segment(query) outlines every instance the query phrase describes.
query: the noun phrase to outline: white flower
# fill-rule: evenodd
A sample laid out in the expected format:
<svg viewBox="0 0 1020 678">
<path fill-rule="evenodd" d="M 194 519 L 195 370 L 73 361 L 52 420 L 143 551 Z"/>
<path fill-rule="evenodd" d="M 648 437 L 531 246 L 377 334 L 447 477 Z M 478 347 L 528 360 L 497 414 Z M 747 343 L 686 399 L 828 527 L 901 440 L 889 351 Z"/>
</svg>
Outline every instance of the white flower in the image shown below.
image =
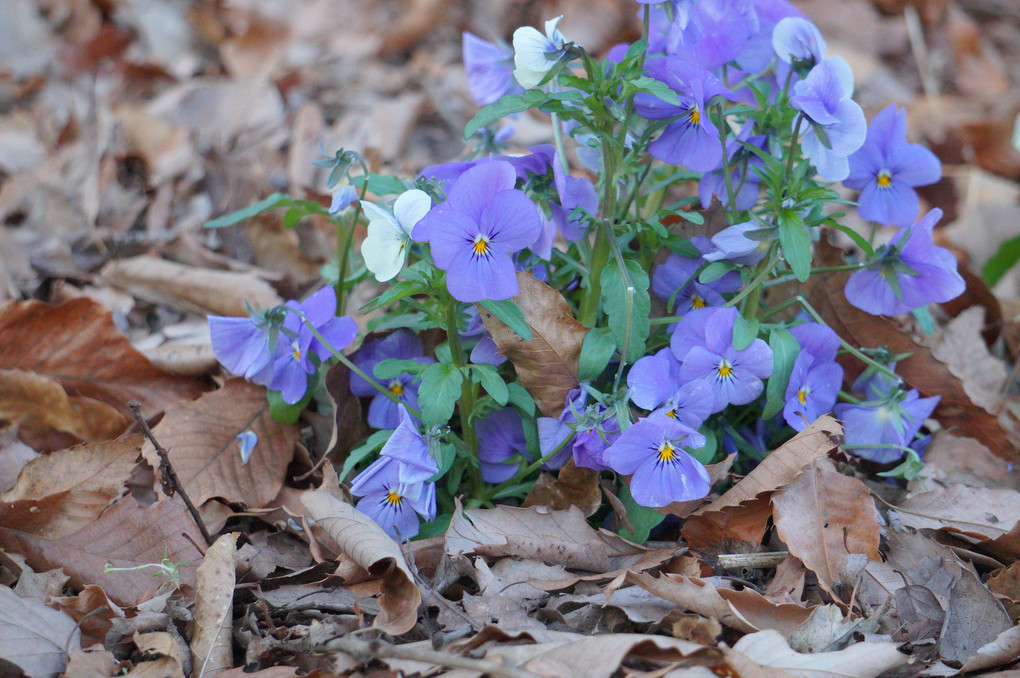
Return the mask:
<svg viewBox="0 0 1020 678">
<path fill-rule="evenodd" d="M 431 208 L 431 198 L 424 191 L 413 189 L 401 194 L 394 203 L 392 213 L 367 201 L 361 201 L 362 207 L 369 220 L 367 229 L 368 234 L 361 247 L 362 256 L 367 267 L 380 282 L 389 280 L 396 276 L 403 266 L 411 239 L 410 234 L 413 228 Z"/>
<path fill-rule="evenodd" d="M 536 88 L 548 72 L 564 53 L 565 38 L 557 28 L 562 16 L 546 21 L 544 37 L 537 29 L 529 26 L 518 28 L 513 34 L 514 59 L 515 63 L 514 78 L 526 89 Z"/>
</svg>

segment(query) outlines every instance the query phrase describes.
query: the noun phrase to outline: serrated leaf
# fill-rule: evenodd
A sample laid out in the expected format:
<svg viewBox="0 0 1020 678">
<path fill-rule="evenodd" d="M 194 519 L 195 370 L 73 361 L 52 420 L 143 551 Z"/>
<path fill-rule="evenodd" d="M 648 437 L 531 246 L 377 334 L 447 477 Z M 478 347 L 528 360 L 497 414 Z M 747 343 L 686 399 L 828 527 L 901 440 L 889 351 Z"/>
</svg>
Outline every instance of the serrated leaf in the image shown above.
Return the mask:
<svg viewBox="0 0 1020 678">
<path fill-rule="evenodd" d="M 536 414 L 536 404 L 530 393 L 518 382 L 513 382 L 508 385 L 509 402 L 520 410 L 532 417 Z"/>
<path fill-rule="evenodd" d="M 363 187 L 367 181 L 367 191 L 379 196 L 402 193 L 407 190 L 403 181 L 397 177 L 392 175 L 382 175 L 372 173 L 367 176 L 367 178 L 363 175 L 355 176 L 350 179 L 352 185 L 359 189 Z"/>
<path fill-rule="evenodd" d="M 649 315 L 651 306 L 648 292 L 649 280 L 647 272 L 635 261 L 627 260 L 625 264 L 630 278 L 630 286 L 627 285 L 618 267 L 611 264 L 604 269 L 601 277 L 602 293 L 602 305 L 608 316 L 609 326 L 620 350 L 628 362 L 632 363 L 644 356 L 646 342 L 650 329 Z"/>
<path fill-rule="evenodd" d="M 215 229 L 234 225 L 268 210 L 276 207 L 288 205 L 294 202 L 290 196 L 282 193 L 274 193 L 269 196 L 247 207 L 209 221 L 204 224 L 205 228 Z"/>
<path fill-rule="evenodd" d="M 766 404 L 762 414 L 762 419 L 770 419 L 782 411 L 785 405 L 785 395 L 795 359 L 800 350 L 799 344 L 794 336 L 786 329 L 773 329 L 770 334 L 768 342 L 773 354 L 773 371 L 767 382 L 766 395 Z"/>
<path fill-rule="evenodd" d="M 286 424 L 292 424 L 296 422 L 310 401 L 312 396 L 312 390 L 307 391 L 304 397 L 298 402 L 294 404 L 289 404 L 284 401 L 280 391 L 267 390 L 267 400 L 269 404 L 270 414 L 275 421 Z"/>
<path fill-rule="evenodd" d="M 422 380 L 419 389 L 419 406 L 422 412 L 424 423 L 428 426 L 439 424 L 445 424 L 452 417 L 455 405 L 461 394 L 461 385 L 463 381 L 463 375 L 459 368 L 451 364 L 443 363 L 433 363 L 422 374 Z"/>
<path fill-rule="evenodd" d="M 472 365 L 470 368 L 473 381 L 479 383 L 486 392 L 500 405 L 506 405 L 509 401 L 509 390 L 506 383 L 496 370 L 496 369 L 488 365 Z"/>
</svg>

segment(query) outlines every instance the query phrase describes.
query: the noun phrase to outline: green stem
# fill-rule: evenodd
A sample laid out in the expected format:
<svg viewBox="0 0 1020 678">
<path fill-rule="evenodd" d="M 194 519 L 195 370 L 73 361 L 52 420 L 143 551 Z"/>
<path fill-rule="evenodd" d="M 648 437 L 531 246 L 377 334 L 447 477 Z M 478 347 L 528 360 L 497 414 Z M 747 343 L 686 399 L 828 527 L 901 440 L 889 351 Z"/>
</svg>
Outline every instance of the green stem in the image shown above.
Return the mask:
<svg viewBox="0 0 1020 678">
<path fill-rule="evenodd" d="M 742 315 L 746 318 L 752 318 L 756 313 L 762 290 L 762 283 L 779 262 L 774 244 L 770 249 L 767 257 L 760 262 L 755 270 L 755 276 L 747 286 L 725 304 L 726 308 L 735 306 L 746 298 L 747 300 L 744 306 Z"/>
<path fill-rule="evenodd" d="M 732 185 L 731 172 L 726 140 L 728 128 L 725 122 L 725 117 L 721 103 L 716 108 L 718 117 L 716 123 L 722 148 L 723 160 L 723 173 L 725 188 L 727 192 L 728 203 L 726 209 L 727 216 L 730 216 L 736 205 L 735 193 Z"/>
<path fill-rule="evenodd" d="M 851 264 L 827 267 L 812 268 L 810 271 L 811 274 L 822 273 L 827 273 L 843 271 L 857 271 L 867 266 L 863 264 Z M 766 288 L 796 280 L 796 275 L 790 274 L 765 282 L 763 286 Z"/>
<path fill-rule="evenodd" d="M 349 228 L 341 235 L 341 220 L 336 222 L 337 251 L 338 263 L 338 280 L 336 284 L 337 308 L 336 315 L 345 315 L 345 303 L 346 281 L 347 272 L 353 240 L 354 231 L 357 226 L 362 209 L 361 203 L 367 192 L 368 180 L 368 173 L 367 166 L 363 165 L 365 181 L 351 217 Z"/>
<path fill-rule="evenodd" d="M 461 395 L 458 407 L 460 412 L 462 433 L 463 439 L 468 452 L 474 461 L 478 459 L 478 440 L 472 419 L 475 404 L 476 390 L 476 384 L 464 374 L 461 384 Z M 447 307 L 447 336 L 450 346 L 453 364 L 459 369 L 463 368 L 466 364 L 465 356 L 460 338 L 458 324 L 458 302 L 449 296 Z M 475 463 L 469 463 L 467 468 L 471 490 L 471 495 L 475 497 L 482 497 L 484 490 L 484 481 L 481 475 L 480 465 Z"/>
</svg>

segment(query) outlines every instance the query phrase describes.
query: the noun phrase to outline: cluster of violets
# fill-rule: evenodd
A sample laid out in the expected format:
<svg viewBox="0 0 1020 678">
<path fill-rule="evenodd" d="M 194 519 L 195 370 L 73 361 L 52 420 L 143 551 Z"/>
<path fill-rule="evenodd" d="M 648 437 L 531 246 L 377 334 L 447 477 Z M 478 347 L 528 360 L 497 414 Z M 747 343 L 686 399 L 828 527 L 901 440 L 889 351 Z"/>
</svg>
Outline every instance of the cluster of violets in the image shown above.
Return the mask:
<svg viewBox="0 0 1020 678">
<path fill-rule="evenodd" d="M 846 450 L 879 464 L 893 464 L 908 451 L 924 452 L 920 429 L 939 401 L 902 386 L 891 360 L 871 363 L 849 392 L 842 392 L 846 346 L 831 328 L 803 314 L 785 326 L 797 346 L 796 358 L 784 367 L 781 411 L 768 423 L 760 418 L 767 383 L 778 367 L 772 350 L 737 306 L 779 249 L 774 204 L 765 199 L 769 160 L 793 168 L 799 151 L 819 178 L 859 192 L 857 213 L 866 222 L 895 229 L 893 237 L 855 262 L 844 291 L 849 304 L 877 316 L 917 312 L 960 295 L 965 286 L 950 252 L 933 244 L 932 231 L 942 215 L 938 208 L 921 215 L 917 188 L 940 180 L 941 164 L 930 151 L 906 140 L 906 112 L 891 104 L 868 122 L 853 99 L 853 75 L 845 60 L 828 54 L 818 29 L 786 0 L 637 0 L 648 27 L 641 75 L 655 85 L 633 95 L 630 110 L 608 111 L 627 126 L 619 138 L 628 149 L 641 142 L 655 168 L 680 167 L 697 177 L 701 207 L 720 202 L 732 224 L 711 237 L 694 236 L 660 260 L 650 276 L 650 289 L 669 318 L 648 354 L 626 366 L 623 348 L 609 364 L 620 389 L 584 382 L 568 394 L 559 417 L 530 416 L 512 403 L 494 404 L 458 418 L 460 428 L 471 426 L 477 446 L 476 466 L 484 483 L 505 487 L 538 467 L 553 471 L 567 464 L 628 476 L 630 496 L 641 506 L 661 507 L 706 496 L 712 483 L 705 465 L 716 450 L 710 438 L 732 447 L 735 435 L 763 453 L 769 448 L 763 430 L 800 431 L 829 411 L 844 422 Z M 379 283 L 413 275 L 437 282 L 459 317 L 453 327 L 471 365 L 497 369 L 506 362 L 471 302 L 500 302 L 517 296 L 520 270 L 560 285 L 566 296 L 589 285 L 582 271 L 571 277 L 557 272 L 589 257 L 607 185 L 624 183 L 604 175 L 604 142 L 583 121 L 552 121 L 575 140 L 578 159 L 600 180 L 570 175 L 560 144 L 537 145 L 520 155 L 500 152 L 498 144 L 514 133 L 511 120 L 475 158 L 431 166 L 388 206 L 361 199 L 347 183 L 338 190 L 330 212 L 338 217 L 358 209 L 368 222 L 360 253 L 366 269 Z M 443 441 L 457 423 L 426 426 L 420 414 L 421 371 L 437 362 L 414 329 L 402 327 L 365 340 L 352 356 L 351 393 L 367 400 L 367 424 L 391 432 L 377 458 L 355 477 L 350 488 L 358 507 L 399 540 L 417 535 L 420 519 L 435 520 Z M 304 300 L 244 318 L 210 318 L 214 351 L 229 371 L 279 392 L 287 404 L 302 400 L 320 368 L 356 339 L 357 327 L 349 317 L 336 317 L 336 295 L 327 286 Z M 537 88 L 551 94 L 570 94 L 573 64 L 584 51 L 561 33 L 559 18 L 546 22 L 544 33 L 527 26 L 514 32 L 512 47 L 464 33 L 464 58 L 471 95 L 481 107 Z M 792 109 L 790 124 L 779 135 L 746 110 Z M 383 361 L 410 361 L 422 367 L 384 378 L 374 377 Z M 600 69 L 628 60 L 632 45 L 611 48 Z M 810 207 L 782 203 L 806 218 Z M 728 117 L 730 106 L 746 112 Z"/>
</svg>

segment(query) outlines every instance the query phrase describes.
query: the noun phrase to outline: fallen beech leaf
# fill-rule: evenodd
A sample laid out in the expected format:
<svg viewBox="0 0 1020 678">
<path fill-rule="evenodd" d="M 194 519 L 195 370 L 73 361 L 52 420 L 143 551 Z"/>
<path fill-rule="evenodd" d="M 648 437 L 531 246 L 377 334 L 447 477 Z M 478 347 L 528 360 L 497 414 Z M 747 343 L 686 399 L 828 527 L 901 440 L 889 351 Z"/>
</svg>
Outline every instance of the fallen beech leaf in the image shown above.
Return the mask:
<svg viewBox="0 0 1020 678">
<path fill-rule="evenodd" d="M 879 607 L 900 589 L 909 585 L 923 586 L 933 593 L 941 606 L 947 605 L 957 566 L 964 567 L 963 563 L 952 549 L 914 531 L 887 531 L 885 560 L 867 562 L 864 575 L 864 588 L 868 600 L 873 607 Z"/>
<path fill-rule="evenodd" d="M 534 506 L 545 506 L 554 510 L 563 510 L 575 505 L 587 518 L 602 506 L 602 496 L 599 485 L 599 471 L 575 466 L 572 456 L 555 476 L 543 472 L 532 487 L 522 504 L 523 508 Z"/>
<path fill-rule="evenodd" d="M 801 601 L 805 584 L 806 569 L 801 561 L 792 556 L 788 556 L 785 560 L 777 566 L 775 575 L 766 588 L 765 597 L 775 604 L 791 604 L 804 605 Z"/>
<path fill-rule="evenodd" d="M 918 482 L 907 486 L 912 495 L 953 483 L 979 488 L 1010 489 L 1020 487 L 1020 471 L 1001 457 L 994 454 L 981 442 L 973 438 L 956 436 L 943 430 L 936 433 L 924 456 L 925 468 Z"/>
<path fill-rule="evenodd" d="M 223 388 L 206 394 L 194 402 L 184 402 L 171 407 L 153 432 L 160 445 L 168 450 L 171 463 L 193 502 L 199 506 L 215 496 L 252 507 L 264 507 L 279 493 L 298 438 L 297 426 L 281 424 L 271 417 L 264 387 L 251 384 L 238 377 L 226 382 Z M 247 464 L 242 460 L 237 435 L 249 429 L 257 434 L 257 443 Z M 150 442 L 143 447 L 143 455 L 155 469 L 159 467 L 159 458 Z"/>
<path fill-rule="evenodd" d="M 1012 626 L 1000 633 L 992 640 L 972 654 L 964 663 L 960 669 L 960 673 L 967 673 L 1009 664 L 1020 657 L 1020 626 Z"/>
<path fill-rule="evenodd" d="M 659 512 L 664 513 L 682 518 L 686 518 L 704 505 L 708 501 L 707 497 L 701 499 L 679 502 L 673 502 L 663 507 L 657 508 Z M 726 456 L 722 461 L 705 466 L 709 476 L 710 486 L 713 486 L 725 479 L 737 457 L 736 452 Z"/>
<path fill-rule="evenodd" d="M 58 537 L 47 534 L 47 525 L 54 511 L 59 511 L 66 494 L 59 494 L 40 500 L 0 504 L 0 549 L 24 555 L 29 565 L 37 570 L 62 568 L 71 576 L 70 583 L 79 588 L 99 581 L 109 597 L 119 605 L 132 605 L 150 598 L 161 581 L 152 576 L 151 570 L 120 571 L 108 574 L 103 572 L 107 563 L 117 567 L 130 567 L 159 562 L 165 557 L 176 563 L 185 563 L 178 568 L 183 585 L 193 585 L 195 564 L 202 557 L 193 544 L 202 542 L 202 536 L 180 499 L 158 501 L 142 510 L 131 496 L 120 499 L 84 528 L 74 533 Z"/>
<path fill-rule="evenodd" d="M 127 417 L 109 404 L 86 397 L 73 397 L 68 395 L 58 382 L 46 376 L 24 370 L 0 369 L 0 419 L 40 433 L 52 430 L 63 432 L 87 442 L 112 438 L 124 431 L 128 423 Z"/>
<path fill-rule="evenodd" d="M 897 650 L 897 642 L 865 642 L 857 643 L 837 652 L 825 652 L 813 654 L 800 654 L 791 649 L 782 635 L 775 631 L 766 631 L 745 635 L 734 645 L 732 650 L 724 651 L 739 675 L 755 676 L 754 668 L 739 661 L 740 657 L 732 657 L 736 653 L 760 665 L 782 669 L 790 675 L 811 678 L 872 678 L 908 663 L 909 657 Z"/>
<path fill-rule="evenodd" d="M 605 537 L 590 527 L 581 511 L 575 507 L 564 510 L 552 510 L 546 507 L 521 508 L 498 506 L 492 509 L 463 509 L 458 506 L 445 537 L 446 549 L 449 555 L 475 554 L 494 557 L 509 556 L 539 560 L 549 565 L 557 565 L 594 572 L 605 572 L 610 566 L 610 555 L 619 551 Z"/>
<path fill-rule="evenodd" d="M 67 492 L 60 515 L 52 517 L 47 531 L 54 535 L 65 535 L 84 528 L 98 517 L 121 493 L 125 482 L 130 476 L 140 453 L 143 439 L 141 434 L 133 434 L 114 440 L 85 444 L 39 457 L 25 466 L 16 485 L 2 496 L 2 501 L 40 500 L 51 495 Z"/>
<path fill-rule="evenodd" d="M 91 648 L 87 649 L 78 649 L 72 652 L 64 674 L 68 678 L 104 678 L 116 676 L 119 662 L 113 654 L 105 650 Z"/>
<path fill-rule="evenodd" d="M 981 335 L 985 315 L 983 307 L 974 307 L 961 313 L 936 334 L 922 336 L 919 341 L 930 350 L 933 357 L 945 364 L 949 371 L 961 381 L 965 392 L 974 404 L 992 412 L 998 408 L 1004 395 L 1009 371 L 1005 363 L 991 355 Z"/>
<path fill-rule="evenodd" d="M 344 553 L 370 574 L 383 579 L 382 594 L 379 599 L 380 611 L 373 623 L 374 627 L 386 633 L 400 635 L 412 629 L 417 621 L 417 609 L 421 601 L 421 594 L 409 570 L 399 545 L 384 532 L 376 522 L 350 505 L 322 490 L 313 490 L 302 493 L 301 502 L 309 514 L 334 540 Z"/>
<path fill-rule="evenodd" d="M 227 669 L 233 668 L 232 601 L 235 583 L 235 562 L 237 533 L 221 535 L 206 552 L 201 565 L 197 569 L 196 578 L 194 623 L 191 644 L 193 670 L 197 676 L 214 676 Z"/>
<path fill-rule="evenodd" d="M 112 627 L 112 619 L 125 619 L 125 612 L 111 600 L 100 586 L 91 584 L 84 587 L 77 596 L 56 596 L 49 599 L 49 604 L 63 611 L 75 620 L 82 632 L 82 645 L 87 646 L 104 643 L 108 633 Z"/>
<path fill-rule="evenodd" d="M 324 381 L 332 412 L 333 427 L 329 443 L 326 448 L 326 452 L 344 453 L 350 450 L 356 442 L 365 436 L 366 427 L 362 419 L 360 399 L 353 395 L 350 390 L 350 369 L 341 363 L 337 363 L 326 372 Z"/>
<path fill-rule="evenodd" d="M 80 633 L 73 619 L 64 613 L 48 608 L 38 600 L 20 597 L 9 587 L 0 585 L 0 657 L 17 665 L 29 676 L 54 676 L 63 672 L 67 662 L 66 647 L 71 651 L 80 648 Z"/>
<path fill-rule="evenodd" d="M 826 457 L 818 460 L 790 483 L 772 495 L 775 523 L 778 534 L 793 555 L 817 575 L 820 586 L 834 596 L 843 597 L 836 589 L 841 583 L 850 586 L 840 593 L 847 594 L 855 582 L 844 582 L 840 574 L 842 565 L 849 554 L 865 554 L 869 560 L 878 560 L 880 535 L 877 510 L 867 487 L 860 480 L 840 474 Z"/>
<path fill-rule="evenodd" d="M 960 485 L 952 485 L 912 496 L 902 502 L 892 511 L 902 524 L 919 529 L 943 530 L 968 537 L 974 542 L 1008 537 L 1020 520 L 1020 492 L 1008 489 L 973 488 Z"/>
<path fill-rule="evenodd" d="M 248 315 L 246 302 L 257 310 L 263 310 L 284 303 L 270 284 L 251 272 L 216 270 L 180 264 L 153 256 L 140 256 L 132 258 L 112 261 L 102 269 L 101 274 L 110 284 L 150 303 L 161 304 L 205 315 L 210 314 L 243 317 Z"/>
<path fill-rule="evenodd" d="M 656 577 L 649 574 L 628 572 L 625 580 L 685 609 L 719 621 L 726 626 L 745 633 L 772 628 L 787 637 L 809 618 L 812 610 L 796 605 L 776 605 L 756 592 L 749 589 L 741 591 L 723 587 L 724 580 L 713 580 L 664 573 Z"/>
<path fill-rule="evenodd" d="M 525 321 L 532 331 L 532 339 L 526 342 L 501 321 L 479 306 L 480 316 L 502 354 L 513 363 L 520 382 L 532 395 L 540 411 L 547 417 L 557 417 L 562 413 L 567 393 L 578 385 L 577 369 L 581 348 L 588 329 L 575 320 L 566 301 L 560 293 L 527 273 L 517 272 L 519 292 L 513 299 L 523 312 Z"/>
<path fill-rule="evenodd" d="M 0 494 L 4 493 L 14 487 L 22 470 L 27 463 L 34 459 L 39 458 L 40 454 L 35 449 L 19 440 L 17 428 L 11 426 L 0 428 Z"/>
<path fill-rule="evenodd" d="M 35 301 L 0 304 L 0 334 L 5 340 L 0 347 L 0 368 L 32 372 L 59 383 L 71 398 L 82 397 L 100 401 L 125 413 L 127 402 L 133 399 L 141 402 L 147 415 L 156 415 L 178 400 L 194 398 L 207 389 L 197 380 L 171 376 L 151 364 L 114 326 L 110 311 L 85 297 L 54 306 Z"/>
<path fill-rule="evenodd" d="M 939 651 L 943 660 L 961 664 L 983 647 L 996 639 L 998 635 L 1012 626 L 1010 618 L 997 599 L 975 574 L 960 567 L 958 577 L 952 587 L 945 618 L 939 639 Z"/>
<path fill-rule="evenodd" d="M 805 286 L 805 295 L 827 324 L 851 344 L 870 348 L 884 346 L 893 354 L 911 354 L 897 363 L 896 372 L 911 387 L 916 389 L 925 397 L 938 395 L 941 399 L 933 415 L 945 428 L 958 434 L 977 438 L 998 455 L 1012 459 L 1016 454 L 996 416 L 971 401 L 961 380 L 942 362 L 935 358 L 927 348 L 918 344 L 887 318 L 871 315 L 850 305 L 843 292 L 849 273 L 839 272 L 810 277 Z M 843 264 L 841 251 L 823 240 L 817 245 L 817 264 L 823 266 Z M 862 364 L 851 356 L 845 355 L 839 358 L 848 382 L 855 380 L 863 370 Z"/>
<path fill-rule="evenodd" d="M 707 547 L 727 538 L 747 541 L 760 541 L 772 512 L 767 498 L 775 491 L 790 482 L 804 469 L 836 448 L 843 429 L 836 420 L 827 415 L 821 417 L 770 454 L 746 476 L 716 500 L 694 512 L 686 521 L 682 530 L 685 540 L 693 547 Z"/>
<path fill-rule="evenodd" d="M 165 631 L 135 632 L 132 638 L 140 655 L 151 657 L 159 655 L 171 658 L 181 665 L 182 671 L 186 666 L 189 670 L 193 665 L 191 658 L 191 653 L 184 640 Z"/>
</svg>

